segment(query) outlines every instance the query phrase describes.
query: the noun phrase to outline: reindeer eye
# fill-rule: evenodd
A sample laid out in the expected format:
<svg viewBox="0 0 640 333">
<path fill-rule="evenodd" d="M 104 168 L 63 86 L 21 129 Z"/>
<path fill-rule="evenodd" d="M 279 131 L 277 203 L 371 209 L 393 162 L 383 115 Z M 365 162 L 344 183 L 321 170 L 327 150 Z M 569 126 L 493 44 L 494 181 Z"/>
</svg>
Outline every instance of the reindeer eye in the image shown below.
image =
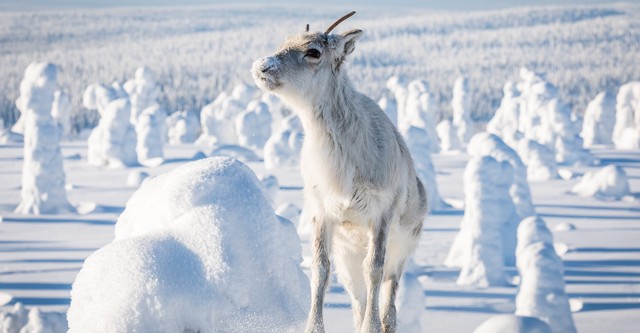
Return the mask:
<svg viewBox="0 0 640 333">
<path fill-rule="evenodd" d="M 321 55 L 321 53 L 319 50 L 312 48 L 311 48 L 307 50 L 305 54 L 305 57 L 307 57 L 315 59 L 319 59 Z"/>
</svg>

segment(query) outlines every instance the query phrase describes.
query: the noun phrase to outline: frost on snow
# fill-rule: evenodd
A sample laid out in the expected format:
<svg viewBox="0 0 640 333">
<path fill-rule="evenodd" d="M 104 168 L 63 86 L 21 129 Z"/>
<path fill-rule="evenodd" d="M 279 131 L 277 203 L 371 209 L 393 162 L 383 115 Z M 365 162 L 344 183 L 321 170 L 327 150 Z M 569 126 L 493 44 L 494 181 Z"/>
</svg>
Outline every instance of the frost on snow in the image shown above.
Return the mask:
<svg viewBox="0 0 640 333">
<path fill-rule="evenodd" d="M 191 143 L 195 142 L 200 134 L 200 124 L 197 116 L 195 113 L 187 111 L 178 111 L 180 112 L 175 112 L 168 117 L 166 121 L 166 125 L 168 130 L 168 142 L 172 144 Z"/>
<path fill-rule="evenodd" d="M 620 87 L 616 100 L 616 117 L 612 139 L 617 149 L 640 149 L 640 82 L 630 82 Z"/>
<path fill-rule="evenodd" d="M 582 178 L 570 191 L 581 196 L 592 196 L 600 198 L 609 198 L 619 200 L 631 193 L 627 176 L 623 168 L 613 165 L 609 165 L 598 170 L 586 173 Z"/>
<path fill-rule="evenodd" d="M 467 144 L 474 133 L 473 123 L 470 117 L 471 111 L 471 107 L 468 80 L 464 77 L 460 77 L 455 80 L 453 91 L 453 97 L 451 103 L 453 114 L 453 120 L 452 124 L 457 130 L 457 134 L 459 141 L 463 144 Z"/>
<path fill-rule="evenodd" d="M 553 237 L 543 220 L 537 217 L 528 217 L 521 222 L 518 231 L 517 268 L 521 276 L 518 293 L 516 297 L 516 315 L 535 317 L 547 323 L 554 333 L 576 333 L 569 305 L 568 297 L 565 292 L 564 272 L 562 260 L 556 253 L 553 244 Z"/>
<path fill-rule="evenodd" d="M 605 92 L 601 92 L 589 103 L 585 111 L 583 122 L 582 130 L 580 134 L 583 140 L 584 147 L 590 147 L 595 145 L 610 144 L 612 143 L 612 138 L 615 121 L 615 98 L 611 93 Z"/>
<path fill-rule="evenodd" d="M 88 152 L 87 157 L 90 164 L 98 166 L 121 167 L 133 166 L 137 164 L 137 159 L 136 146 L 137 138 L 135 130 L 130 121 L 130 115 L 131 105 L 128 99 L 124 98 L 120 98 L 109 102 L 103 108 L 101 114 L 102 115 L 97 127 L 93 129 L 88 139 Z"/>
<path fill-rule="evenodd" d="M 67 200 L 65 188 L 65 174 L 63 168 L 63 161 L 59 144 L 61 137 L 61 132 L 51 114 L 54 95 L 57 85 L 57 67 L 51 63 L 41 62 L 33 62 L 26 68 L 24 78 L 20 85 L 20 99 L 22 103 L 22 114 L 24 134 L 24 155 L 22 177 L 21 202 L 14 211 L 19 214 L 46 214 L 72 211 L 73 209 Z"/>
<path fill-rule="evenodd" d="M 435 210 L 444 208 L 446 205 L 439 194 L 436 179 L 436 172 L 431 157 L 430 141 L 427 133 L 423 129 L 411 126 L 404 133 L 404 137 L 414 162 L 418 176 L 423 183 L 427 192 L 428 204 L 430 210 Z"/>
<path fill-rule="evenodd" d="M 247 166 L 234 159 L 214 157 L 189 163 L 148 181 L 132 196 L 116 225 L 115 240 L 92 254 L 85 262 L 73 285 L 68 316 L 70 333 L 81 332 L 299 332 L 306 318 L 309 299 L 309 283 L 300 266 L 301 258 L 300 244 L 292 224 L 276 217 L 259 180 Z"/>
<path fill-rule="evenodd" d="M 504 314 L 502 315 L 497 315 L 490 318 L 485 321 L 472 332 L 474 333 L 553 333 L 546 323 L 536 318 Z"/>
<path fill-rule="evenodd" d="M 503 238 L 503 230 L 516 214 L 516 208 L 509 193 L 514 181 L 514 170 L 508 162 L 499 162 L 491 156 L 470 158 L 464 173 L 465 212 L 460 227 L 460 231 L 456 237 L 445 262 L 446 266 L 462 267 L 457 283 L 461 285 L 470 285 L 478 287 L 505 285 L 504 271 Z"/>
<path fill-rule="evenodd" d="M 530 216 L 535 215 L 535 209 L 532 202 L 530 189 L 527 180 L 527 170 L 519 156 L 515 151 L 508 146 L 497 136 L 486 132 L 482 132 L 473 136 L 469 143 L 468 150 L 469 154 L 476 157 L 489 156 L 493 157 L 499 162 L 506 162 L 510 164 L 514 172 L 514 181 L 510 186 L 509 191 L 512 201 L 516 208 L 516 214 L 507 220 L 501 231 L 505 263 L 509 265 L 515 264 L 515 251 L 518 225 L 523 218 Z"/>
</svg>

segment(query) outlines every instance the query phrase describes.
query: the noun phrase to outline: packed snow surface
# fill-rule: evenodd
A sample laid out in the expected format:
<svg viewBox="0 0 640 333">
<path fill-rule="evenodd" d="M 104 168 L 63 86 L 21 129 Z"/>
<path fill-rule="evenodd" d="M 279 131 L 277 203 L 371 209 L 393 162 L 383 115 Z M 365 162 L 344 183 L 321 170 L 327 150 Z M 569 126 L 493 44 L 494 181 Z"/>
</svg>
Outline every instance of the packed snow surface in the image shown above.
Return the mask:
<svg viewBox="0 0 640 333">
<path fill-rule="evenodd" d="M 309 288 L 308 279 L 299 266 L 301 260 L 300 245 L 292 223 L 276 217 L 258 179 L 248 167 L 237 160 L 217 157 L 189 163 L 148 181 L 131 197 L 116 225 L 114 240 L 88 257 L 73 285 L 68 315 L 70 332 L 289 332 L 297 332 L 306 318 Z"/>
</svg>

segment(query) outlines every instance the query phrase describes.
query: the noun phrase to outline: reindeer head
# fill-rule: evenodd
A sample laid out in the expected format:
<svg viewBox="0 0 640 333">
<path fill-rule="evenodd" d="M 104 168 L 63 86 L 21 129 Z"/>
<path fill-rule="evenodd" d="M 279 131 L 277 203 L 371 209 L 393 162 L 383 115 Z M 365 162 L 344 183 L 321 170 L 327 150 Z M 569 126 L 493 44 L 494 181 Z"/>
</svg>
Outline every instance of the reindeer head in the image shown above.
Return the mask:
<svg viewBox="0 0 640 333">
<path fill-rule="evenodd" d="M 252 67 L 252 74 L 257 86 L 266 91 L 270 91 L 282 97 L 295 96 L 305 96 L 314 91 L 320 91 L 329 84 L 331 80 L 335 80 L 340 73 L 341 66 L 347 56 L 354 50 L 356 40 L 362 36 L 363 31 L 358 29 L 339 34 L 329 34 L 337 25 L 355 13 L 351 12 L 334 23 L 324 32 L 308 32 L 308 24 L 305 32 L 289 36 L 273 55 L 256 60 Z"/>
</svg>

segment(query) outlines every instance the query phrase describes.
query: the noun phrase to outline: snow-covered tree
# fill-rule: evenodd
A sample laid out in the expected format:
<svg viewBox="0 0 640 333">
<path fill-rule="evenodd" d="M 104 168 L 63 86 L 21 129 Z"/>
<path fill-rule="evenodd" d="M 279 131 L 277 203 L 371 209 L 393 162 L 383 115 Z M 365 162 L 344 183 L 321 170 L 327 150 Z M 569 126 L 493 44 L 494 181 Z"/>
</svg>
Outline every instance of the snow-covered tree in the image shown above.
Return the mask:
<svg viewBox="0 0 640 333">
<path fill-rule="evenodd" d="M 526 167 L 526 179 L 529 181 L 543 181 L 551 179 L 558 178 L 557 163 L 556 164 L 554 153 L 547 147 L 534 140 L 524 138 L 517 142 L 517 149 L 518 153 Z"/>
<path fill-rule="evenodd" d="M 164 160 L 164 144 L 166 140 L 166 112 L 158 104 L 154 104 L 144 109 L 137 117 L 135 125 L 135 129 L 137 133 L 137 139 L 136 150 L 138 161 L 142 165 L 151 167 L 160 165 Z"/>
<path fill-rule="evenodd" d="M 583 145 L 588 148 L 595 145 L 612 144 L 612 138 L 615 121 L 615 99 L 614 95 L 608 92 L 600 92 L 588 105 L 584 114 L 582 130 L 580 134 L 583 140 Z"/>
<path fill-rule="evenodd" d="M 405 137 L 407 132 L 412 127 L 423 129 L 428 138 L 430 150 L 434 153 L 439 151 L 439 144 L 435 126 L 436 122 L 436 113 L 433 98 L 430 92 L 428 83 L 424 80 L 417 79 L 410 82 L 407 88 L 407 94 L 403 112 L 399 112 L 397 121 L 399 130 Z"/>
<path fill-rule="evenodd" d="M 53 64 L 45 62 L 33 62 L 26 68 L 23 79 L 20 85 L 20 97 L 23 122 L 24 138 L 24 155 L 22 177 L 21 202 L 14 211 L 19 214 L 48 214 L 72 211 L 73 207 L 68 203 L 65 188 L 65 176 L 62 157 L 59 144 L 61 137 L 61 132 L 52 116 L 52 107 L 57 86 L 57 67 Z"/>
<path fill-rule="evenodd" d="M 623 168 L 615 165 L 609 165 L 597 170 L 585 173 L 577 184 L 570 191 L 582 196 L 593 196 L 593 197 L 619 200 L 626 196 L 631 194 L 628 178 Z"/>
<path fill-rule="evenodd" d="M 378 101 L 378 104 L 383 111 L 384 111 L 387 116 L 396 127 L 398 126 L 398 107 L 397 102 L 395 98 L 389 94 L 383 97 Z"/>
<path fill-rule="evenodd" d="M 185 110 L 176 112 L 167 117 L 166 124 L 168 131 L 168 142 L 172 144 L 191 143 L 195 142 L 200 134 L 200 124 L 196 114 Z"/>
<path fill-rule="evenodd" d="M 270 170 L 283 167 L 296 167 L 299 165 L 301 148 L 303 139 L 303 130 L 298 118 L 293 114 L 282 120 L 281 131 L 272 134 L 265 144 L 264 149 L 264 159 L 265 167 Z"/>
<path fill-rule="evenodd" d="M 61 137 L 64 139 L 69 139 L 71 134 L 71 102 L 69 94 L 66 91 L 59 90 L 54 93 L 54 101 L 52 107 L 52 116 L 59 128 L 61 132 Z"/>
<path fill-rule="evenodd" d="M 521 222 L 518 231 L 517 267 L 521 277 L 519 288 L 516 298 L 516 315 L 534 317 L 546 322 L 554 333 L 575 333 L 576 329 L 574 325 L 565 288 L 563 263 L 554 250 L 552 235 L 543 220 L 537 217 L 529 217 Z"/>
<path fill-rule="evenodd" d="M 465 210 L 459 233 L 456 237 L 445 262 L 446 266 L 462 267 L 457 281 L 458 285 L 469 285 L 481 287 L 502 285 L 506 284 L 504 272 L 503 238 L 502 231 L 510 220 L 516 215 L 516 208 L 508 191 L 514 183 L 514 170 L 508 162 L 499 162 L 491 156 L 470 158 L 464 173 Z"/>
<path fill-rule="evenodd" d="M 613 131 L 612 139 L 617 149 L 640 149 L 640 82 L 629 82 L 620 87 L 616 100 L 616 119 Z"/>
<path fill-rule="evenodd" d="M 143 66 L 136 70 L 134 78 L 129 80 L 124 84 L 123 88 L 127 93 L 130 99 L 131 107 L 131 122 L 135 125 L 140 115 L 144 110 L 153 105 L 158 103 L 157 101 L 159 97 L 160 89 L 156 82 L 155 75 L 148 67 Z"/>
<path fill-rule="evenodd" d="M 457 128 L 451 124 L 453 123 L 449 119 L 445 119 L 436 126 L 436 130 L 439 140 L 440 144 L 440 148 L 442 152 L 455 152 L 461 150 L 461 145 L 457 133 Z"/>
<path fill-rule="evenodd" d="M 403 135 L 414 161 L 414 163 L 418 176 L 422 181 L 427 192 L 428 204 L 430 210 L 437 210 L 446 207 L 446 203 L 442 199 L 439 194 L 436 179 L 436 172 L 431 157 L 431 151 L 430 147 L 431 143 L 425 130 L 421 128 L 411 126 Z"/>
<path fill-rule="evenodd" d="M 111 102 L 103 109 L 100 121 L 91 133 L 88 139 L 88 153 L 87 157 L 90 164 L 98 166 L 119 167 L 125 167 L 137 165 L 137 155 L 136 151 L 137 139 L 136 131 L 130 121 L 130 114 L 131 106 L 128 98 L 121 98 Z"/>
<path fill-rule="evenodd" d="M 518 139 L 519 140 L 522 134 L 518 130 L 518 123 L 520 115 L 520 106 L 519 99 L 520 93 L 515 85 L 511 80 L 505 83 L 503 90 L 503 96 L 500 105 L 486 127 L 487 132 L 497 135 L 506 143 L 513 147 Z"/>
<path fill-rule="evenodd" d="M 467 144 L 474 133 L 473 121 L 471 119 L 471 105 L 468 79 L 464 77 L 458 77 L 454 83 L 453 92 L 453 97 L 451 102 L 451 106 L 453 111 L 453 119 L 452 124 L 457 130 L 457 134 L 459 141 L 463 144 Z"/>
<path fill-rule="evenodd" d="M 265 144 L 271 135 L 271 125 L 272 119 L 270 110 L 268 108 L 267 104 L 257 101 L 252 101 L 247 106 L 246 110 L 236 117 L 235 122 L 235 130 L 238 137 L 238 143 L 242 146 L 261 153 Z"/>
</svg>

